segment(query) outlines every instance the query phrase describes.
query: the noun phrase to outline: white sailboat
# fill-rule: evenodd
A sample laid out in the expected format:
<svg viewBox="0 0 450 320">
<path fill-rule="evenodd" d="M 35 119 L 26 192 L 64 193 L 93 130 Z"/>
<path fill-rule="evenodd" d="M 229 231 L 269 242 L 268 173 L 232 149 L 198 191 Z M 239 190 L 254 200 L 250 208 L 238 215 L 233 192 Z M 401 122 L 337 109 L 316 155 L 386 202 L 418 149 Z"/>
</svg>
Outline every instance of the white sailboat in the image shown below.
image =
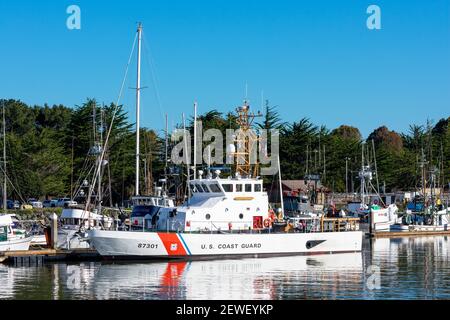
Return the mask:
<svg viewBox="0 0 450 320">
<path fill-rule="evenodd" d="M 167 195 L 167 174 L 165 179 L 161 179 L 162 186 L 156 186 L 154 195 L 141 195 L 140 192 L 140 103 L 141 81 L 141 48 L 143 27 L 139 23 L 137 33 L 138 41 L 137 64 L 136 98 L 136 150 L 135 155 L 136 159 L 135 174 L 135 195 L 131 198 L 133 207 L 130 219 L 130 229 L 142 229 L 144 226 L 144 217 L 150 214 L 151 215 L 163 208 L 173 208 L 175 205 L 173 199 Z M 167 171 L 167 147 L 168 141 L 167 137 L 168 131 L 168 121 L 166 115 L 166 148 L 165 171 Z"/>
</svg>

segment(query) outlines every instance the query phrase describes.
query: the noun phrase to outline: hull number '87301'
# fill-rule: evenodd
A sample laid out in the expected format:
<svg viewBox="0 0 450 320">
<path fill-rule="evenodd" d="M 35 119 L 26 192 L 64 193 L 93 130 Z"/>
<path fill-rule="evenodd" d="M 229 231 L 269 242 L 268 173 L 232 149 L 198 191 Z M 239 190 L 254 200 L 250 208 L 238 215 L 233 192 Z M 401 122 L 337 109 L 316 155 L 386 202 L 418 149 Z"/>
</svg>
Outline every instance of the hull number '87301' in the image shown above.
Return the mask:
<svg viewBox="0 0 450 320">
<path fill-rule="evenodd" d="M 138 248 L 153 249 L 154 249 L 158 248 L 158 244 L 144 243 L 138 243 Z"/>
</svg>

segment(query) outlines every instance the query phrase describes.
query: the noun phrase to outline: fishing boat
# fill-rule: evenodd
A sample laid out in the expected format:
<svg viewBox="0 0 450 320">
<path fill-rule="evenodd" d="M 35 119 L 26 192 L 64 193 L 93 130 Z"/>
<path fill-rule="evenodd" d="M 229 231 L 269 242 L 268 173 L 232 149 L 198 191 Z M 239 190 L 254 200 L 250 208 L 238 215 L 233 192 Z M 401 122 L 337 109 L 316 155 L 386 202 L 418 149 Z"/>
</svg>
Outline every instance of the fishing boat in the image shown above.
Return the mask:
<svg viewBox="0 0 450 320">
<path fill-rule="evenodd" d="M 90 244 L 87 240 L 87 235 L 85 231 L 88 229 L 101 229 L 110 230 L 114 224 L 114 219 L 110 217 L 91 212 L 86 211 L 83 209 L 71 208 L 63 209 L 60 219 L 59 217 L 60 227 L 58 231 L 57 248 L 70 250 L 71 249 L 90 248 Z"/>
<path fill-rule="evenodd" d="M 13 251 L 28 250 L 31 243 L 33 237 L 26 234 L 26 233 L 16 229 L 11 215 L 6 214 L 4 215 L 0 215 L 0 252 Z"/>
<path fill-rule="evenodd" d="M 294 221 L 284 216 L 282 208 L 278 209 L 276 215 L 269 205 L 267 192 L 263 188 L 263 180 L 258 175 L 258 164 L 251 165 L 250 158 L 251 139 L 259 138 L 250 133 L 254 115 L 249 113 L 250 106 L 245 103 L 236 109 L 239 128 L 234 144 L 227 149 L 235 159 L 235 173 L 227 177 L 221 177 L 221 170 L 205 173 L 199 169 L 197 178 L 188 181 L 188 186 L 192 196 L 179 206 L 172 208 L 163 208 L 153 215 L 144 216 L 144 227 L 139 231 L 120 231 L 88 230 L 88 235 L 91 242 L 101 256 L 112 259 L 206 259 L 211 258 L 280 256 L 293 255 L 323 254 L 361 251 L 363 233 L 358 228 L 358 218 L 343 218 L 309 217 L 303 221 Z"/>
<path fill-rule="evenodd" d="M 371 217 L 373 222 L 372 226 L 372 230 L 375 234 L 380 231 L 395 232 L 412 232 L 416 235 L 421 233 L 425 235 L 431 233 L 450 232 L 450 207 L 447 202 L 446 206 L 436 194 L 436 189 L 435 185 L 437 168 L 432 168 L 428 170 L 429 178 L 427 184 L 427 171 L 425 167 L 428 162 L 425 159 L 423 151 L 420 165 L 422 169 L 422 190 L 418 191 L 413 201 L 407 204 L 406 210 L 400 218 L 392 208 L 395 204 L 382 211 L 378 210 L 371 213 Z"/>
<path fill-rule="evenodd" d="M 155 195 L 151 196 L 136 196 L 132 197 L 132 201 L 133 205 L 132 212 L 130 218 L 131 229 L 142 229 L 144 226 L 144 220 L 147 215 L 153 216 L 160 210 L 163 208 L 174 208 L 175 204 L 173 199 L 167 196 L 167 194 L 163 191 L 163 187 L 157 187 L 156 190 Z"/>
<path fill-rule="evenodd" d="M 65 206 L 59 219 L 59 223 L 57 244 L 57 248 L 62 249 L 80 249 L 91 248 L 90 244 L 87 240 L 86 229 L 102 229 L 109 230 L 114 229 L 117 225 L 112 217 L 103 214 L 103 193 L 102 176 L 104 168 L 109 163 L 101 157 L 104 152 L 103 138 L 104 126 L 104 110 L 100 108 L 100 117 L 98 114 L 97 105 L 93 103 L 92 113 L 93 123 L 93 131 L 94 143 L 90 146 L 83 168 L 88 168 L 82 171 L 69 200 L 77 199 L 87 203 L 78 205 L 75 201 L 73 205 Z M 95 203 L 91 204 L 91 197 L 95 197 Z M 92 193 L 96 189 L 95 195 Z M 100 118 L 100 123 L 97 122 Z"/>
<path fill-rule="evenodd" d="M 395 203 L 386 206 L 382 199 L 378 186 L 378 174 L 375 159 L 375 174 L 377 178 L 377 186 L 376 188 L 373 182 L 374 177 L 371 164 L 368 160 L 369 157 L 365 157 L 365 148 L 363 143 L 362 149 L 361 168 L 359 172 L 360 184 L 360 196 L 361 200 L 359 209 L 355 212 L 363 217 L 368 213 L 371 232 L 384 231 L 389 231 L 391 226 L 399 222 L 398 212 L 398 208 Z M 374 192 L 376 196 L 371 202 L 370 192 Z M 376 159 L 375 152 L 375 148 L 373 145 L 373 158 Z M 369 152 L 368 147 L 366 152 Z"/>
</svg>

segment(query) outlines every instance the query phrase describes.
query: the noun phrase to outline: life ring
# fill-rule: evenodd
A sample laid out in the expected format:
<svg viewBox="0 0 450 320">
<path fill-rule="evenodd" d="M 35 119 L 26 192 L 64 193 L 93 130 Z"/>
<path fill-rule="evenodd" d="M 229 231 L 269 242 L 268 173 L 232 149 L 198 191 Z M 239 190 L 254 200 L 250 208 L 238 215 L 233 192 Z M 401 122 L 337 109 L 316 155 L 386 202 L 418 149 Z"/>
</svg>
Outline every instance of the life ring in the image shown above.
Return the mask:
<svg viewBox="0 0 450 320">
<path fill-rule="evenodd" d="M 271 220 L 268 218 L 267 217 L 264 221 L 264 226 L 265 228 L 269 228 L 271 225 Z"/>
</svg>

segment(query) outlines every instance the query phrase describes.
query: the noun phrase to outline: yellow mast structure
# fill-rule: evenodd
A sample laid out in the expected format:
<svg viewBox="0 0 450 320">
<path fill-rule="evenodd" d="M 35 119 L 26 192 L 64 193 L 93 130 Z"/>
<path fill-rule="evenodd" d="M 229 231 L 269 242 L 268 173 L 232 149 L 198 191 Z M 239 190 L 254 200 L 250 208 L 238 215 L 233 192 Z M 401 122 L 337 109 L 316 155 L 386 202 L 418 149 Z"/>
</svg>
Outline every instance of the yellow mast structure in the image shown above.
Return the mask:
<svg viewBox="0 0 450 320">
<path fill-rule="evenodd" d="M 259 165 L 257 157 L 257 147 L 259 138 L 252 128 L 253 123 L 255 118 L 261 116 L 260 112 L 256 115 L 249 111 L 250 107 L 247 101 L 244 101 L 244 105 L 236 109 L 238 117 L 237 117 L 236 121 L 239 126 L 235 139 L 237 146 L 235 153 L 234 151 L 235 163 L 235 173 L 242 177 L 257 177 L 259 170 Z M 254 160 L 254 165 L 252 168 L 252 160 Z"/>
</svg>

